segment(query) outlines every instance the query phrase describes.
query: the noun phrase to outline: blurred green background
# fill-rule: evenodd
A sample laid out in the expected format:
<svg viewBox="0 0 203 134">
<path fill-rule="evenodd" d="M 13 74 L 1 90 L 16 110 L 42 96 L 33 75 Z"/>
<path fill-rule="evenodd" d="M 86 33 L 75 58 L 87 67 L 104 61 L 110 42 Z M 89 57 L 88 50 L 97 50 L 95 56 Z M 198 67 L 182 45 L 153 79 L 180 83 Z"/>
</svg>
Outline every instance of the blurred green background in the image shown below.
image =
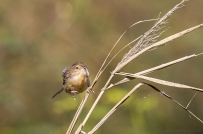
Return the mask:
<svg viewBox="0 0 203 134">
<path fill-rule="evenodd" d="M 61 71 L 66 67 L 71 65 L 76 61 L 82 61 L 88 66 L 92 81 L 104 59 L 113 45 L 119 37 L 129 26 L 138 21 L 148 19 L 157 18 L 161 13 L 161 17 L 176 4 L 181 0 L 127 0 L 123 1 L 113 0 L 31 0 L 1 0 L 0 3 L 0 134 L 64 134 L 66 131 L 72 119 L 77 108 L 85 93 L 78 95 L 76 101 L 68 94 L 63 93 L 52 100 L 51 97 L 62 87 L 62 82 Z M 110 117 L 96 133 L 99 134 L 145 134 L 154 133 L 159 134 L 164 133 L 168 130 L 181 130 L 196 131 L 203 133 L 202 124 L 195 119 L 190 117 L 188 113 L 171 101 L 152 90 L 148 86 L 143 86 L 131 96 L 129 100 Z M 203 29 L 199 29 L 191 33 L 169 43 L 165 46 L 155 50 L 147 52 L 126 66 L 122 71 L 134 73 L 191 54 L 203 52 L 202 37 Z M 202 78 L 203 70 L 203 55 L 199 57 L 189 60 L 149 75 L 158 78 L 201 88 L 203 88 Z M 185 7 L 178 10 L 173 14 L 165 28 L 168 29 L 160 38 L 161 39 L 175 33 L 199 24 L 203 22 L 203 0 L 190 0 Z M 84 129 L 87 132 L 110 110 L 112 106 L 137 84 L 141 80 L 134 80 L 129 83 L 116 87 L 107 91 L 104 95 L 88 121 Z M 90 96 L 78 123 L 82 121 L 98 94 L 102 86 L 106 81 L 110 74 L 122 57 L 130 48 L 130 46 L 113 61 L 101 77 L 94 89 L 96 93 Z M 195 92 L 187 89 L 180 89 L 153 84 L 157 87 L 173 97 L 186 106 L 188 102 Z M 155 22 L 146 22 L 133 28 L 123 37 L 118 46 L 113 53 L 114 54 L 123 46 L 148 30 Z M 202 93 L 199 93 L 192 102 L 189 108 L 193 112 L 201 119 L 203 119 Z M 122 78 L 116 76 L 113 82 L 115 82 Z"/>
</svg>

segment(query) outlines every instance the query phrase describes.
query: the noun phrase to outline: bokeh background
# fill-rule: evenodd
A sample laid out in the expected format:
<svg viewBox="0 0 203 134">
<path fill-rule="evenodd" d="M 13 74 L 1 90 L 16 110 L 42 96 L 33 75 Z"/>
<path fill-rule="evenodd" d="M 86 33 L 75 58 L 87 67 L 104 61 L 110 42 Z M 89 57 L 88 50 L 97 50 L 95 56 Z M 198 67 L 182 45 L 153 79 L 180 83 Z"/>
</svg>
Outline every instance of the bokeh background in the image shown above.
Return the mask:
<svg viewBox="0 0 203 134">
<path fill-rule="evenodd" d="M 129 26 L 138 21 L 148 19 L 156 18 L 160 15 L 162 16 L 176 4 L 181 0 L 125 0 L 121 1 L 115 0 L 31 0 L 1 0 L 0 3 L 0 134 L 61 134 L 65 133 L 72 119 L 77 108 L 85 93 L 78 95 L 76 102 L 70 95 L 63 93 L 52 100 L 51 97 L 62 87 L 62 82 L 61 71 L 66 67 L 71 65 L 76 61 L 82 61 L 88 66 L 92 81 L 104 59 L 113 45 L 119 37 Z M 191 133 L 203 133 L 203 128 L 201 123 L 195 119 L 190 117 L 188 113 L 171 101 L 146 86 L 143 86 L 131 96 L 129 100 L 111 116 L 96 133 L 99 134 L 133 134 L 137 133 L 144 134 L 155 133 L 159 134 L 164 133 L 168 130 L 176 131 L 180 130 L 191 131 Z M 146 69 L 195 53 L 197 54 L 203 52 L 202 38 L 203 29 L 199 29 L 191 33 L 169 43 L 165 46 L 155 50 L 147 52 L 126 66 L 122 71 L 134 73 Z M 202 77 L 203 79 L 203 56 L 197 57 L 149 75 L 153 77 L 198 87 L 203 88 Z M 203 22 L 203 0 L 190 0 L 184 7 L 176 11 L 170 18 L 169 22 L 165 27 L 167 30 L 159 39 L 166 37 L 175 33 L 199 24 Z M 111 108 L 116 102 L 120 99 L 141 80 L 134 80 L 129 83 L 107 90 L 85 126 L 84 131 L 90 130 Z M 125 53 L 131 48 L 129 47 L 114 60 L 103 74 L 95 87 L 95 94 L 91 95 L 78 121 L 79 124 L 84 118 L 110 74 Z M 196 92 L 186 89 L 180 89 L 153 84 L 157 87 L 167 93 L 186 106 L 192 96 Z M 148 30 L 156 22 L 146 22 L 133 28 L 123 37 L 118 46 L 113 53 L 114 54 L 123 46 Z M 203 120 L 203 94 L 199 93 L 192 102 L 189 108 L 199 117 Z M 115 82 L 123 77 L 117 77 L 111 82 Z"/>
</svg>

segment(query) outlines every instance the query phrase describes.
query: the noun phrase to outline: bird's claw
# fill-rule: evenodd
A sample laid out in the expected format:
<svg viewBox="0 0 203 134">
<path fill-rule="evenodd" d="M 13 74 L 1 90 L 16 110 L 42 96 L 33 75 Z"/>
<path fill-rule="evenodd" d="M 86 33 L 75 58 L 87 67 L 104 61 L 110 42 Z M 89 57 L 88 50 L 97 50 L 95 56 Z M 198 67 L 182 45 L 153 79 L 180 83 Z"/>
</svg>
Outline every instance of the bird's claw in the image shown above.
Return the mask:
<svg viewBox="0 0 203 134">
<path fill-rule="evenodd" d="M 95 91 L 91 89 L 87 89 L 87 93 L 90 94 L 92 92 L 94 95 L 95 93 Z"/>
<path fill-rule="evenodd" d="M 78 91 L 71 91 L 71 94 L 74 100 L 76 100 L 75 95 L 79 94 L 78 93 Z"/>
</svg>

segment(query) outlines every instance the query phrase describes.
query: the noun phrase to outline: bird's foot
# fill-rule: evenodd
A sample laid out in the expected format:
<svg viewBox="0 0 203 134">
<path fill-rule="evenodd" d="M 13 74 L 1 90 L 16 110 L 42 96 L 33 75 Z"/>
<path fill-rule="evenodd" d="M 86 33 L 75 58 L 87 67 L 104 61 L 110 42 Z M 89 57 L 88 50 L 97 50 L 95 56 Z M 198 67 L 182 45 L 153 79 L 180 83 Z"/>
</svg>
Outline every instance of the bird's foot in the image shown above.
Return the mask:
<svg viewBox="0 0 203 134">
<path fill-rule="evenodd" d="M 74 100 L 76 100 L 75 97 L 76 94 L 77 96 L 78 92 L 79 91 L 71 91 L 71 94 Z"/>
<path fill-rule="evenodd" d="M 95 91 L 90 88 L 89 89 L 88 87 L 87 92 L 89 95 L 92 91 L 93 94 L 95 94 Z"/>
</svg>

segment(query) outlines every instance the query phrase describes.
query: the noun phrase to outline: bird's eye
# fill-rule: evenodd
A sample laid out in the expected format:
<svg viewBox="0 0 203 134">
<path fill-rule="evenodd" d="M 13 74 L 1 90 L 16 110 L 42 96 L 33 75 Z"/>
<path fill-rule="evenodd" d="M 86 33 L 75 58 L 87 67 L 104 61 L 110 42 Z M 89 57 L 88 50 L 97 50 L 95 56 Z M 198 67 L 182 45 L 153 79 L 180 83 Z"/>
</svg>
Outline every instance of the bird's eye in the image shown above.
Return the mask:
<svg viewBox="0 0 203 134">
<path fill-rule="evenodd" d="M 78 69 L 78 66 L 76 66 L 76 69 Z"/>
</svg>

